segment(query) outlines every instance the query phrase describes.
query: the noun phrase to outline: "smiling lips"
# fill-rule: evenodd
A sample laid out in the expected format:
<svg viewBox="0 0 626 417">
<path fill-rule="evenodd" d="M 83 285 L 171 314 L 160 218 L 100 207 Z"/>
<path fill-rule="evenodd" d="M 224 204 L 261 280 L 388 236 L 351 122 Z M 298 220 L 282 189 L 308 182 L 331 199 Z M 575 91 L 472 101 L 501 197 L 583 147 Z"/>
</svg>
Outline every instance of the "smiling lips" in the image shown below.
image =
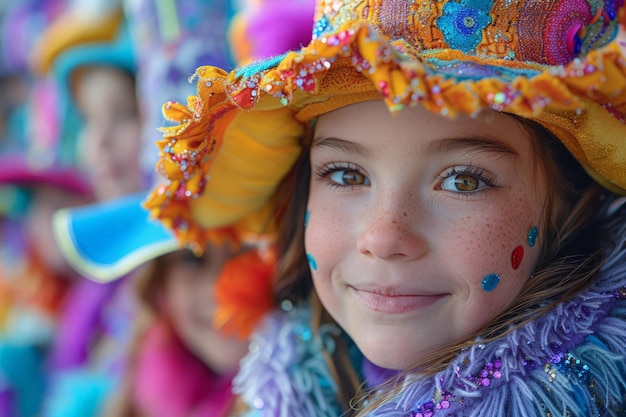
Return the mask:
<svg viewBox="0 0 626 417">
<path fill-rule="evenodd" d="M 390 291 L 381 289 L 357 288 L 349 285 L 349 288 L 359 301 L 372 310 L 379 312 L 391 314 L 398 314 L 405 313 L 426 308 L 447 296 L 449 294 L 416 294 L 408 293 L 394 294 Z"/>
</svg>

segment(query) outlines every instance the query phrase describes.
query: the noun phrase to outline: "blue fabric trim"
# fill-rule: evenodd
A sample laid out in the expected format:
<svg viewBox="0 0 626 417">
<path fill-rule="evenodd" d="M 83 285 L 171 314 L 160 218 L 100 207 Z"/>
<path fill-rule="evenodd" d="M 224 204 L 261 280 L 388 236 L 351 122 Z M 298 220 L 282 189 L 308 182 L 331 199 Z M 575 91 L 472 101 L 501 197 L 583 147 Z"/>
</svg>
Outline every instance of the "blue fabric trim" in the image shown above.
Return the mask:
<svg viewBox="0 0 626 417">
<path fill-rule="evenodd" d="M 123 276 L 145 262 L 178 249 L 179 245 L 175 236 L 158 221 L 150 219 L 148 211 L 141 206 L 145 196 L 145 192 L 129 196 L 88 206 L 62 210 L 56 213 L 53 220 L 55 236 L 63 253 L 74 268 L 87 277 L 99 281 L 109 281 Z"/>
<path fill-rule="evenodd" d="M 277 66 L 282 62 L 289 52 L 285 53 L 277 56 L 253 63 L 237 70 L 235 74 L 235 78 L 249 78 L 255 75 L 268 70 Z"/>
</svg>

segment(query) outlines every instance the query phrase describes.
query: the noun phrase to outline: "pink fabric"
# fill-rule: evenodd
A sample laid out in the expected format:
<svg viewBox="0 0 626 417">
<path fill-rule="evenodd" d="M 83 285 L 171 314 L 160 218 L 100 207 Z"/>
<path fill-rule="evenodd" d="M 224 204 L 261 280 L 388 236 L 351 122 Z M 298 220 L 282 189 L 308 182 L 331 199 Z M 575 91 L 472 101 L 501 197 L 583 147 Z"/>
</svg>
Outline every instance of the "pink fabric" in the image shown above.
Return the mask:
<svg viewBox="0 0 626 417">
<path fill-rule="evenodd" d="M 134 386 L 134 400 L 141 412 L 150 417 L 215 417 L 226 416 L 232 400 L 231 381 L 234 374 L 219 377 L 187 350 L 166 324 L 157 322 L 145 335 L 137 359 Z"/>
<path fill-rule="evenodd" d="M 7 153 L 0 156 L 0 184 L 16 184 L 20 185 L 43 184 L 47 184 L 78 193 L 84 195 L 89 195 L 90 191 L 90 187 L 78 171 L 71 168 L 55 165 L 40 169 L 28 162 L 23 154 L 19 153 Z"/>
<path fill-rule="evenodd" d="M 245 35 L 252 49 L 251 54 L 254 60 L 272 57 L 290 50 L 296 50 L 303 46 L 308 44 L 311 39 L 314 22 L 315 0 L 263 0 L 259 2 L 248 2 L 244 5 L 249 9 L 243 10 L 246 15 L 246 26 Z"/>
</svg>

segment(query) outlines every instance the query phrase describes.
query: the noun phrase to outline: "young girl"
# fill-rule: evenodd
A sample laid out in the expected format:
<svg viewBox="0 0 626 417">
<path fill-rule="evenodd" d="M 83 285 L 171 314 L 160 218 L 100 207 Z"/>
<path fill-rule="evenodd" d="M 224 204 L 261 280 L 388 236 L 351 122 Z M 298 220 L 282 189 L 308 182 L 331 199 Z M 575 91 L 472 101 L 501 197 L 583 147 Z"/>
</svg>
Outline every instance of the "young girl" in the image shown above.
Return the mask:
<svg viewBox="0 0 626 417">
<path fill-rule="evenodd" d="M 190 98 L 187 106 L 168 102 L 163 111 L 180 125 L 164 131 L 159 168 L 168 180 L 145 204 L 189 245 L 200 245 L 207 229 L 239 217 L 236 239 L 278 236 L 280 253 L 276 292 L 281 307 L 259 328 L 234 383 L 242 414 L 260 416 L 323 416 L 344 415 L 439 416 L 624 415 L 626 388 L 626 243 L 626 175 L 626 61 L 614 39 L 623 1 L 569 1 L 481 0 L 396 2 L 382 0 L 326 1 L 318 1 L 313 41 L 303 49 L 227 73 L 207 66 L 197 70 L 199 96 Z M 190 223 L 193 214 L 201 211 L 209 216 L 205 224 Z M 273 217 L 279 219 L 279 232 L 264 227 Z"/>
<path fill-rule="evenodd" d="M 97 200 L 103 200 L 143 190 L 147 187 L 139 167 L 140 132 L 142 123 L 136 91 L 136 61 L 128 23 L 122 20 L 121 6 L 113 7 L 109 5 L 113 10 L 95 15 L 93 11 L 70 8 L 52 23 L 42 35 L 32 54 L 33 70 L 40 73 L 53 75 L 65 99 L 61 104 L 59 111 L 64 117 L 63 124 L 76 126 L 72 143 L 76 146 L 76 159 L 91 183 Z"/>
<path fill-rule="evenodd" d="M 106 415 L 112 417 L 148 416 L 153 417 L 226 416 L 233 404 L 231 382 L 240 361 L 247 351 L 247 341 L 240 335 L 250 331 L 238 323 L 229 323 L 226 331 L 214 327 L 221 314 L 233 307 L 250 319 L 259 313 L 256 308 L 266 312 L 270 292 L 269 279 L 273 264 L 259 259 L 256 252 L 236 253 L 226 244 L 220 247 L 208 247 L 203 257 L 197 257 L 187 250 L 182 250 L 155 258 L 136 282 L 137 293 L 143 308 L 135 318 L 135 342 L 129 356 L 124 386 L 117 394 L 117 399 L 111 402 Z M 222 283 L 234 280 L 242 283 L 236 276 L 245 276 L 249 286 L 248 290 L 236 287 L 229 300 L 224 295 L 228 290 Z M 265 306 L 258 305 L 261 299 L 266 299 Z M 257 293 L 249 292 L 250 287 L 256 288 Z M 221 305 L 222 309 L 216 310 L 217 300 Z M 233 303 L 235 297 L 241 297 L 241 301 Z"/>
</svg>

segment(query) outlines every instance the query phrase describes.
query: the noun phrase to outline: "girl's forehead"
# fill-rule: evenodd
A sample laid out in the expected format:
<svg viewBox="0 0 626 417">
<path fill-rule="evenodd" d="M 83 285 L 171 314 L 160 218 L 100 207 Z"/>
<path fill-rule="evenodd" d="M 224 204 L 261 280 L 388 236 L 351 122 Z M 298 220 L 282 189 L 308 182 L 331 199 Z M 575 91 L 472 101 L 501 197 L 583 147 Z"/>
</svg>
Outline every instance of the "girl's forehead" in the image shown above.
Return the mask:
<svg viewBox="0 0 626 417">
<path fill-rule="evenodd" d="M 492 110 L 484 111 L 474 116 L 460 115 L 453 119 L 435 114 L 419 106 L 406 108 L 395 113 L 390 113 L 382 101 L 368 101 L 350 105 L 320 116 L 315 126 L 313 146 L 318 146 L 322 141 L 326 142 L 330 138 L 349 143 L 362 144 L 365 148 L 361 149 L 344 143 L 343 148 L 351 146 L 362 153 L 369 147 L 398 147 L 411 146 L 428 155 L 438 154 L 456 150 L 480 148 L 514 154 L 530 145 L 531 135 L 521 122 L 515 118 Z"/>
</svg>

